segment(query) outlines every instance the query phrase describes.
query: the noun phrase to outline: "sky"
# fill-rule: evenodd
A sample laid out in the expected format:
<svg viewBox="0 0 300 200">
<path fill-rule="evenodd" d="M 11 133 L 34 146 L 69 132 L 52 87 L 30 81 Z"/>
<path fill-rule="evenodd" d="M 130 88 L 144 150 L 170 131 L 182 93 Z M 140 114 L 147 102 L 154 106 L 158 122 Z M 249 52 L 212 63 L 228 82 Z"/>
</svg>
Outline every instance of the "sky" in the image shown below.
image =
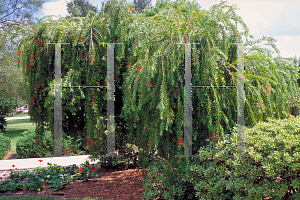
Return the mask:
<svg viewBox="0 0 300 200">
<path fill-rule="evenodd" d="M 299 18 L 299 14 L 300 0 L 226 0 L 231 5 L 236 4 L 238 8 L 235 13 L 243 18 L 243 20 L 249 28 L 249 33 L 254 36 L 254 39 L 259 39 L 264 36 L 273 38 L 277 40 L 276 45 L 279 50 L 282 57 L 289 57 L 294 58 L 296 55 L 299 60 L 300 54 L 300 23 L 296 23 Z M 44 3 L 41 15 L 56 15 L 67 16 L 67 9 L 66 4 L 72 0 L 48 0 L 49 2 Z M 208 10 L 211 6 L 220 3 L 220 0 L 196 0 L 202 9 Z M 101 9 L 103 0 L 88 0 L 91 4 Z M 152 6 L 154 6 L 157 0 L 152 0 Z M 127 0 L 127 3 L 133 3 L 133 0 Z"/>
</svg>

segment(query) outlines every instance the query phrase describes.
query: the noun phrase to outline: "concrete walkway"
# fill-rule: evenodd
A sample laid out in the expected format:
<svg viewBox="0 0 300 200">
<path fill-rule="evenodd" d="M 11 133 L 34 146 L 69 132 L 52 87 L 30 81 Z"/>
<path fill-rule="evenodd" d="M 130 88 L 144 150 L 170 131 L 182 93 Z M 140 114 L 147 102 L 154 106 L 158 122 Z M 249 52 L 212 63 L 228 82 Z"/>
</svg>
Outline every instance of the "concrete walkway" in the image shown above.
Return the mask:
<svg viewBox="0 0 300 200">
<path fill-rule="evenodd" d="M 25 117 L 10 117 L 4 118 L 7 120 L 21 119 L 28 119 L 31 117 L 29 116 Z"/>
</svg>

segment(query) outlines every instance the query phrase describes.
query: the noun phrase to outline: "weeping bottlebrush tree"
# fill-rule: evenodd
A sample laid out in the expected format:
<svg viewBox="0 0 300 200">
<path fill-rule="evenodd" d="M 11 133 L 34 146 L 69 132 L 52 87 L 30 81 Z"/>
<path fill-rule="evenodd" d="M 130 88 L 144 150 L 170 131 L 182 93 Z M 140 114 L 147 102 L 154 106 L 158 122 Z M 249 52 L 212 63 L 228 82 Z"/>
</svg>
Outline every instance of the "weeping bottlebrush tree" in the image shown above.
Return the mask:
<svg viewBox="0 0 300 200">
<path fill-rule="evenodd" d="M 223 2 L 212 7 L 208 10 L 202 10 L 194 3 L 184 1 L 172 2 L 157 1 L 157 6 L 138 14 L 125 2 L 111 1 L 105 5 L 107 14 L 90 12 L 85 18 L 74 18 L 53 20 L 49 17 L 43 18 L 34 30 L 21 29 L 17 31 L 31 31 L 25 36 L 20 44 L 20 65 L 24 69 L 25 81 L 29 82 L 28 94 L 30 98 L 30 115 L 37 124 L 37 139 L 41 141 L 44 128 L 48 126 L 53 130 L 54 76 L 54 45 L 44 43 L 71 43 L 62 46 L 62 85 L 91 85 L 106 85 L 107 57 L 107 47 L 104 43 L 117 43 L 114 48 L 115 56 L 114 64 L 115 82 L 116 148 L 121 147 L 127 142 L 137 145 L 141 151 L 141 166 L 145 167 L 150 152 L 158 149 L 158 155 L 164 161 L 157 166 L 159 161 L 154 159 L 153 171 L 166 175 L 162 181 L 168 192 L 164 194 L 171 199 L 181 196 L 175 191 L 182 186 L 174 184 L 183 179 L 185 168 L 191 160 L 174 157 L 183 154 L 184 122 L 184 95 L 185 43 L 196 43 L 191 45 L 192 86 L 225 85 L 236 86 L 237 72 L 237 47 L 234 43 L 242 43 L 241 35 L 249 37 L 249 30 L 241 18 L 235 14 L 236 7 L 230 6 Z M 260 120 L 264 120 L 269 117 L 276 118 L 285 118 L 290 112 L 298 116 L 299 90 L 296 80 L 297 70 L 290 60 L 278 57 L 273 59 L 271 50 L 262 48 L 258 45 L 265 41 L 279 54 L 272 38 L 263 38 L 256 41 L 250 41 L 245 44 L 245 118 L 246 126 L 252 127 Z M 82 135 L 84 142 L 94 159 L 105 153 L 106 143 L 106 88 L 62 88 L 63 131 Z M 222 138 L 225 134 L 229 134 L 236 124 L 237 114 L 237 96 L 235 88 L 192 88 L 193 122 L 192 127 L 193 155 L 202 146 L 207 145 L 213 133 Z M 244 32 L 238 32 L 238 25 L 243 26 Z M 152 181 L 144 179 L 145 188 Z"/>
</svg>

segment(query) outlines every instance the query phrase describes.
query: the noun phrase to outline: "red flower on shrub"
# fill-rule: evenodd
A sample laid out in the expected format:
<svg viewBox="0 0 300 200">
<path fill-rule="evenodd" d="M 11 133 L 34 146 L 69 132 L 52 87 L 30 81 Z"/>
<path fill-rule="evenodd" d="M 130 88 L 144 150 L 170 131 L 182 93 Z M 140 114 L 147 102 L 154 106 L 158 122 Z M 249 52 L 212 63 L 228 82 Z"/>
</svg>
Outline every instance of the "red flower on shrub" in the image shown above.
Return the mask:
<svg viewBox="0 0 300 200">
<path fill-rule="evenodd" d="M 80 53 L 80 58 L 82 58 L 83 53 Z"/>
<path fill-rule="evenodd" d="M 216 134 L 214 132 L 212 135 L 212 140 L 216 140 L 215 139 Z"/>
<path fill-rule="evenodd" d="M 75 37 L 76 41 L 78 38 L 76 35 Z"/>
<path fill-rule="evenodd" d="M 18 59 L 18 63 L 20 63 L 20 59 Z"/>
<path fill-rule="evenodd" d="M 39 43 L 40 46 L 42 46 L 42 40 L 40 40 Z"/>
<path fill-rule="evenodd" d="M 95 167 L 92 167 L 92 171 L 95 171 Z"/>
<path fill-rule="evenodd" d="M 53 135 L 53 132 L 51 132 L 51 135 Z"/>
<path fill-rule="evenodd" d="M 82 172 L 82 168 L 80 168 L 78 172 L 81 173 Z"/>
<path fill-rule="evenodd" d="M 137 66 L 137 73 L 141 68 L 141 66 Z"/>
<path fill-rule="evenodd" d="M 134 43 L 136 44 L 138 42 L 135 41 Z"/>
<path fill-rule="evenodd" d="M 82 41 L 82 37 L 81 38 L 80 36 L 79 41 Z"/>
<path fill-rule="evenodd" d="M 37 89 L 37 87 L 39 86 L 35 85 L 35 89 Z"/>
<path fill-rule="evenodd" d="M 264 106 L 262 102 L 260 105 L 263 109 L 263 105 Z"/>
<path fill-rule="evenodd" d="M 39 143 L 38 142 L 38 140 L 35 140 L 35 144 Z"/>
<path fill-rule="evenodd" d="M 184 42 L 187 43 L 187 39 L 184 39 Z"/>
<path fill-rule="evenodd" d="M 179 138 L 178 141 L 178 145 L 181 146 L 182 144 L 182 138 Z"/>
<path fill-rule="evenodd" d="M 90 140 L 88 140 L 88 146 L 91 146 L 92 141 Z"/>
<path fill-rule="evenodd" d="M 287 119 L 291 116 L 287 115 Z"/>
<path fill-rule="evenodd" d="M 191 24 L 192 23 L 189 19 L 188 23 Z"/>
<path fill-rule="evenodd" d="M 132 11 L 130 7 L 129 8 L 130 13 Z"/>
<path fill-rule="evenodd" d="M 94 105 L 94 101 L 92 101 L 92 105 Z"/>
<path fill-rule="evenodd" d="M 36 51 L 36 53 L 35 57 L 38 57 L 38 51 Z"/>
<path fill-rule="evenodd" d="M 153 144 L 152 140 L 151 142 L 150 140 L 149 145 L 152 146 Z"/>
<path fill-rule="evenodd" d="M 34 29 L 33 33 L 34 32 L 35 33 L 37 29 Z"/>
<path fill-rule="evenodd" d="M 34 103 L 34 97 L 32 97 L 32 103 Z"/>
<path fill-rule="evenodd" d="M 112 41 L 115 42 L 115 38 L 112 38 Z"/>
<path fill-rule="evenodd" d="M 26 66 L 27 70 L 29 68 L 29 64 L 27 64 Z"/>
<path fill-rule="evenodd" d="M 21 56 L 22 51 L 20 49 L 18 52 L 19 57 L 20 56 Z"/>
<path fill-rule="evenodd" d="M 151 86 L 151 82 L 148 82 L 147 85 L 149 88 Z"/>
<path fill-rule="evenodd" d="M 94 57 L 91 57 L 91 62 L 94 62 Z"/>
</svg>

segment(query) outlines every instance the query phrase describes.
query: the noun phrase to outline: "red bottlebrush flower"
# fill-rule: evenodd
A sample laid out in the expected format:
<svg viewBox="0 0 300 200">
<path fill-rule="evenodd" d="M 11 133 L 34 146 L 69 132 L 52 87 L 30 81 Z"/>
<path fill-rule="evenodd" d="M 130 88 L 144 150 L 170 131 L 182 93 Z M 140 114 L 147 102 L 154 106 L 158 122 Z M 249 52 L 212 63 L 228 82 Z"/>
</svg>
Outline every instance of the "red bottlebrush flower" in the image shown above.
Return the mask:
<svg viewBox="0 0 300 200">
<path fill-rule="evenodd" d="M 291 116 L 287 115 L 287 119 Z"/>
<path fill-rule="evenodd" d="M 53 135 L 53 132 L 51 132 L 51 135 Z"/>
<path fill-rule="evenodd" d="M 178 141 L 178 145 L 181 146 L 182 144 L 182 138 L 179 138 Z"/>
<path fill-rule="evenodd" d="M 35 140 L 35 144 L 39 143 L 38 142 L 38 140 Z"/>
<path fill-rule="evenodd" d="M 94 57 L 91 57 L 91 62 L 94 62 Z"/>
<path fill-rule="evenodd" d="M 92 167 L 92 171 L 95 171 L 95 167 Z"/>
<path fill-rule="evenodd" d="M 18 63 L 20 63 L 20 59 L 18 59 Z"/>
<path fill-rule="evenodd" d="M 82 37 L 81 38 L 80 36 L 79 41 L 82 41 Z"/>
<path fill-rule="evenodd" d="M 40 40 L 39 43 L 40 46 L 42 46 L 42 40 Z"/>
<path fill-rule="evenodd" d="M 137 66 L 137 73 L 141 68 L 141 66 Z"/>
<path fill-rule="evenodd" d="M 38 81 L 38 85 L 39 87 L 39 83 Z"/>
<path fill-rule="evenodd" d="M 28 65 L 27 63 L 26 68 L 29 69 L 29 64 Z"/>
<path fill-rule="evenodd" d="M 34 32 L 35 33 L 37 29 L 34 29 L 33 33 Z"/>
<path fill-rule="evenodd" d="M 12 165 L 13 168 L 15 168 L 15 165 Z"/>
<path fill-rule="evenodd" d="M 149 87 L 151 87 L 151 82 L 148 82 L 147 85 Z"/>
<path fill-rule="evenodd" d="M 150 140 L 149 145 L 152 146 L 153 144 L 152 140 L 151 142 Z"/>
<path fill-rule="evenodd" d="M 187 39 L 184 39 L 184 42 L 187 43 Z"/>
<path fill-rule="evenodd" d="M 92 141 L 90 140 L 88 140 L 88 146 L 91 146 Z"/>
<path fill-rule="evenodd" d="M 128 63 L 128 68 L 131 64 L 132 63 Z"/>
<path fill-rule="evenodd" d="M 34 97 L 32 97 L 32 103 L 34 103 Z"/>
<path fill-rule="evenodd" d="M 216 134 L 214 132 L 212 135 L 212 140 L 216 140 L 215 139 Z"/>
<path fill-rule="evenodd" d="M 112 38 L 112 41 L 115 42 L 115 38 Z"/>
<path fill-rule="evenodd" d="M 75 37 L 76 41 L 78 38 L 76 35 Z"/>
<path fill-rule="evenodd" d="M 36 53 L 35 57 L 38 57 L 38 51 L 36 51 Z"/>
<path fill-rule="evenodd" d="M 20 56 L 21 56 L 22 51 L 20 49 L 18 52 L 19 57 Z"/>
<path fill-rule="evenodd" d="M 44 160 L 39 160 L 37 161 L 42 162 Z"/>
<path fill-rule="evenodd" d="M 138 42 L 135 41 L 134 43 L 136 44 Z"/>
<path fill-rule="evenodd" d="M 130 7 L 129 8 L 130 13 L 132 11 Z"/>
<path fill-rule="evenodd" d="M 263 109 L 263 105 L 264 106 L 262 102 L 260 105 Z"/>
<path fill-rule="evenodd" d="M 35 89 L 37 89 L 37 87 L 39 86 L 35 85 Z"/>
<path fill-rule="evenodd" d="M 188 23 L 191 24 L 192 23 L 189 19 Z"/>
<path fill-rule="evenodd" d="M 80 53 L 80 58 L 82 58 L 83 53 Z"/>
</svg>

